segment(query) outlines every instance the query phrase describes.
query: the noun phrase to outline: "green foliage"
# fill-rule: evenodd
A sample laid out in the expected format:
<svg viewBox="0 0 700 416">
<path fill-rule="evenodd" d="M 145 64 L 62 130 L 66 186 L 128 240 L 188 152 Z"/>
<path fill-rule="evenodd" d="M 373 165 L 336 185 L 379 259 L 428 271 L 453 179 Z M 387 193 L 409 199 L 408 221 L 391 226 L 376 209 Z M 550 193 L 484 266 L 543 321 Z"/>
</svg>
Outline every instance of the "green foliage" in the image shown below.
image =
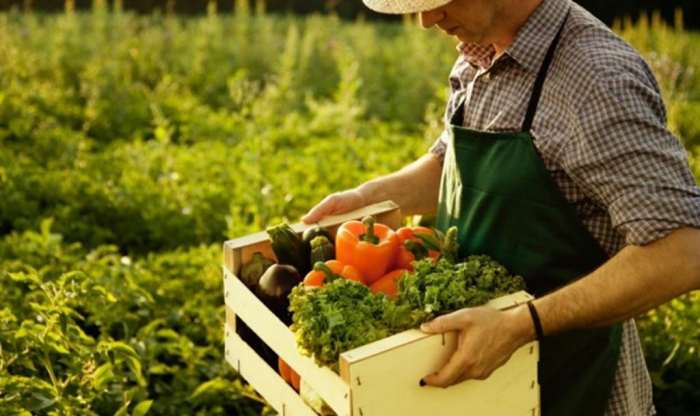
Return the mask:
<svg viewBox="0 0 700 416">
<path fill-rule="evenodd" d="M 338 360 L 341 353 L 391 335 L 389 329 L 381 319 L 382 313 L 382 298 L 373 294 L 367 286 L 346 279 L 338 278 L 325 284 L 322 290 L 305 291 L 304 286 L 300 285 L 294 288 L 290 297 L 290 309 L 294 314 L 291 328 L 295 333 L 298 347 L 303 354 L 313 357 L 318 365 L 329 366 L 338 372 Z"/>
<path fill-rule="evenodd" d="M 417 95 L 410 101 L 385 89 L 382 97 L 361 86 L 387 84 L 394 76 L 383 72 L 384 58 L 378 45 L 363 45 L 368 35 L 376 38 L 373 27 L 343 25 L 339 32 L 330 19 L 310 18 L 303 26 L 294 19 L 219 17 L 178 21 L 153 17 L 145 20 L 118 15 L 67 15 L 40 19 L 34 16 L 0 15 L 0 28 L 8 53 L 0 56 L 0 167 L 0 231 L 36 229 L 42 217 L 52 216 L 58 219 L 54 228 L 70 241 L 78 241 L 89 247 L 113 243 L 126 253 L 141 254 L 201 243 L 212 243 L 258 230 L 279 219 L 296 218 L 322 195 L 355 185 L 375 174 L 395 170 L 424 151 L 429 142 L 421 139 L 416 125 L 409 128 L 386 120 L 419 120 L 427 102 Z M 441 76 L 427 77 L 417 68 L 401 79 L 420 78 L 408 91 L 428 91 L 439 87 Z M 255 42 L 263 42 L 272 60 L 249 48 Z M 392 59 L 418 53 L 398 44 Z M 382 28 L 399 44 L 397 27 Z M 270 33 L 288 33 L 283 43 Z M 42 46 L 51 37 L 52 49 Z"/>
<path fill-rule="evenodd" d="M 486 255 L 472 255 L 463 261 L 456 264 L 442 258 L 434 265 L 432 259 L 428 258 L 414 263 L 415 273 L 406 276 L 398 282 L 398 297 L 399 303 L 405 302 L 415 311 L 420 311 L 422 316 L 417 320 L 421 323 L 436 316 L 452 312 L 465 307 L 483 305 L 492 299 L 525 289 L 524 280 L 519 276 L 513 276 L 501 265 Z"/>
<path fill-rule="evenodd" d="M 109 10 L 99 1 L 91 12 L 41 15 L 12 12 L 0 14 L 0 350 L 0 414 L 77 414 L 255 414 L 269 411 L 223 360 L 220 241 L 262 230 L 270 224 L 297 220 L 307 209 L 327 195 L 400 168 L 424 153 L 440 132 L 448 86 L 446 80 L 456 54 L 451 39 L 419 28 L 411 17 L 402 24 L 343 22 L 334 17 L 268 15 L 245 8 L 239 0 L 236 15 L 219 15 L 212 6 L 206 16 L 188 19 L 159 14 L 144 16 Z M 669 125 L 686 146 L 695 175 L 700 178 L 700 83 L 698 78 L 700 35 L 652 19 L 623 23 L 616 29 L 646 56 L 656 73 L 668 103 Z M 697 299 L 697 294 L 678 299 L 638 321 L 661 410 L 680 412 L 697 408 L 698 396 Z M 402 310 L 392 311 L 399 326 Z"/>
<path fill-rule="evenodd" d="M 693 414 L 700 405 L 700 396 L 698 392 L 698 377 L 700 377 L 700 292 L 693 292 L 671 301 L 650 312 L 642 319 L 637 321 L 644 348 L 645 356 L 655 388 L 654 398 L 658 408 L 663 409 L 665 415 L 684 415 Z"/>
<path fill-rule="evenodd" d="M 243 385 L 223 359 L 223 304 L 220 292 L 220 245 L 202 246 L 133 260 L 118 253 L 116 247 L 104 246 L 88 251 L 78 243 L 65 244 L 60 235 L 51 232 L 51 219 L 42 223 L 41 232 L 11 233 L 0 242 L 0 258 L 5 259 L 0 266 L 0 374 L 0 414 L 12 414 L 23 411 L 58 414 L 142 414 L 148 411 L 158 414 L 258 414 L 263 405 L 251 405 L 260 400 L 250 388 Z"/>
</svg>

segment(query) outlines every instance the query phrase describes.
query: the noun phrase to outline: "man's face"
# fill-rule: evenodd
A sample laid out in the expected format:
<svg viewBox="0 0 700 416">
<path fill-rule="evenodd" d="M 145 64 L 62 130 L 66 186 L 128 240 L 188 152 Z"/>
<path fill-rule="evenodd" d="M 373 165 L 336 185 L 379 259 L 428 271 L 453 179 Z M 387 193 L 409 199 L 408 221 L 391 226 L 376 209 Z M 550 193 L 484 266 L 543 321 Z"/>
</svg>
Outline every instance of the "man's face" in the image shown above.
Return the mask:
<svg viewBox="0 0 700 416">
<path fill-rule="evenodd" d="M 425 29 L 436 26 L 448 35 L 457 37 L 461 41 L 465 43 L 473 43 L 484 45 L 492 42 L 491 36 L 494 32 L 499 1 L 493 0 L 454 0 L 449 3 L 436 9 L 420 13 L 421 24 Z"/>
</svg>

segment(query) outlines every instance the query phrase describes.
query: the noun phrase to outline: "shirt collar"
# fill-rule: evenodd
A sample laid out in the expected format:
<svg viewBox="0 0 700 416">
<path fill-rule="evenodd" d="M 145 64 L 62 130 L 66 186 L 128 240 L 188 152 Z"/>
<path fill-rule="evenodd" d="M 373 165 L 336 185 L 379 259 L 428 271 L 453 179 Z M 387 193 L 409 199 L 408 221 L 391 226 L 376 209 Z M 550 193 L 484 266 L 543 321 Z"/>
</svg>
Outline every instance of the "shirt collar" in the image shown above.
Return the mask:
<svg viewBox="0 0 700 416">
<path fill-rule="evenodd" d="M 544 59 L 545 55 L 557 32 L 567 15 L 570 5 L 570 0 L 544 0 L 522 27 L 505 53 L 532 74 L 536 75 Z M 481 45 L 460 43 L 457 47 L 458 51 L 464 56 L 465 60 L 473 65 L 483 68 L 487 68 L 491 65 L 495 50 L 492 45 L 483 46 Z"/>
</svg>

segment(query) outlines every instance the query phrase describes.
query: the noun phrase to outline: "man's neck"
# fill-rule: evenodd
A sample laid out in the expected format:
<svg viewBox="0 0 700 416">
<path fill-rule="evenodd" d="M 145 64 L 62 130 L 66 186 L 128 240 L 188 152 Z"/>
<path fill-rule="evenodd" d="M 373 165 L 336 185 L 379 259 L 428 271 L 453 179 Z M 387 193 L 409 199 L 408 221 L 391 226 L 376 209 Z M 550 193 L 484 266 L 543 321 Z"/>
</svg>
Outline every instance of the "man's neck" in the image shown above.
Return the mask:
<svg viewBox="0 0 700 416">
<path fill-rule="evenodd" d="M 494 36 L 494 40 L 492 44 L 495 50 L 494 60 L 501 56 L 507 49 L 513 41 L 522 27 L 523 27 L 530 17 L 545 0 L 503 0 L 499 11 L 499 26 L 503 28 Z"/>
</svg>

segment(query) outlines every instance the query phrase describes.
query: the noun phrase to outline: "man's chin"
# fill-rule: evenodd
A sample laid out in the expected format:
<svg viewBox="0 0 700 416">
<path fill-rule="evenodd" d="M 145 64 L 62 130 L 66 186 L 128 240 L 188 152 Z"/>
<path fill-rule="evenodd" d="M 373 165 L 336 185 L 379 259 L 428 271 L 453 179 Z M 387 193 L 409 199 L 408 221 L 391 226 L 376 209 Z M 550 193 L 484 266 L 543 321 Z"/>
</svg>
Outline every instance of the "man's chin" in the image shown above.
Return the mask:
<svg viewBox="0 0 700 416">
<path fill-rule="evenodd" d="M 474 38 L 462 36 L 460 35 L 455 35 L 455 39 L 456 37 L 461 43 L 468 44 L 474 44 L 476 43 L 474 39 Z"/>
<path fill-rule="evenodd" d="M 455 34 L 454 36 L 462 43 L 467 44 L 483 46 L 487 46 L 489 44 L 488 43 L 484 41 L 482 37 L 472 36 L 466 36 L 462 34 Z"/>
<path fill-rule="evenodd" d="M 469 33 L 464 30 L 465 29 L 460 28 L 460 30 L 458 30 L 452 35 L 456 38 L 461 42 L 469 44 L 479 43 L 478 42 L 477 36 L 473 36 Z"/>
</svg>

